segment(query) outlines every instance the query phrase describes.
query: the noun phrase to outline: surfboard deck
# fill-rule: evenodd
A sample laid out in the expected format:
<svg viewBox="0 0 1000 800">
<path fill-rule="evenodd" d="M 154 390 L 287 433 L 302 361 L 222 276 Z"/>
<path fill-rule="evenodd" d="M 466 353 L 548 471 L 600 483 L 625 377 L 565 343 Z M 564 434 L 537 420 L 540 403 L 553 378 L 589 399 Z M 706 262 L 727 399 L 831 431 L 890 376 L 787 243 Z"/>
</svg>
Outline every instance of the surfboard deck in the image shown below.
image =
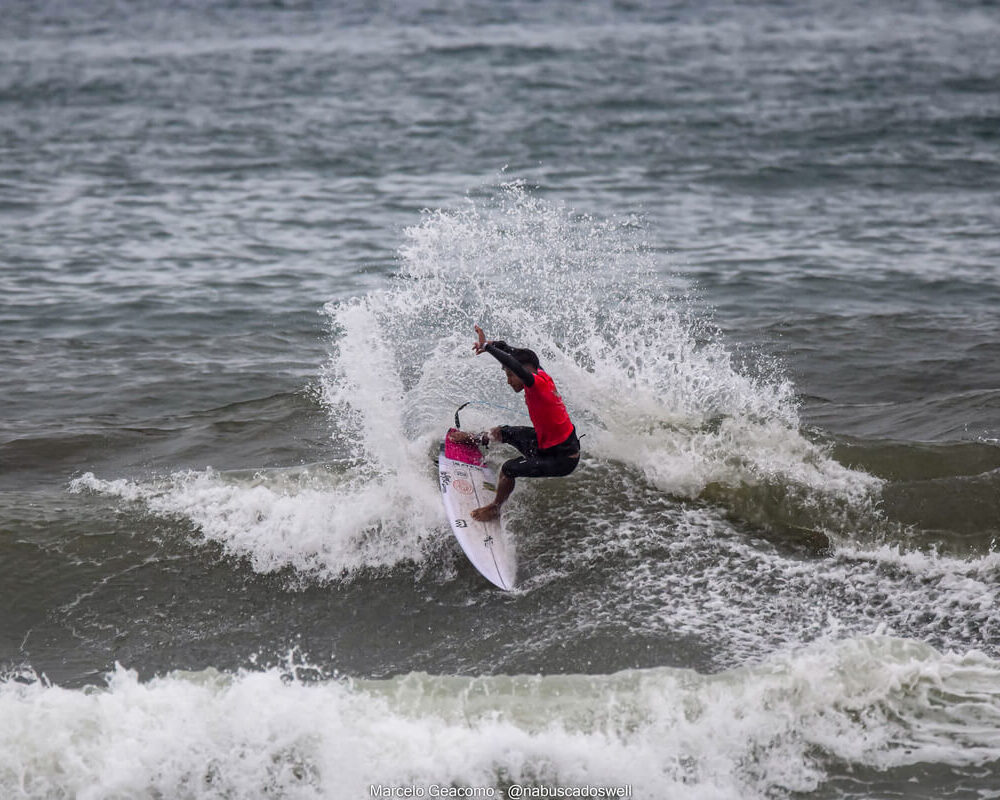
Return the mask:
<svg viewBox="0 0 1000 800">
<path fill-rule="evenodd" d="M 440 484 L 444 506 L 454 535 L 471 563 L 488 580 L 501 589 L 508 590 L 514 588 L 516 575 L 516 557 L 513 545 L 505 534 L 502 518 L 482 522 L 472 519 L 471 511 L 492 502 L 495 496 L 496 478 L 494 471 L 486 464 L 478 447 L 450 442 L 447 435 L 441 446 L 438 460 Z"/>
</svg>

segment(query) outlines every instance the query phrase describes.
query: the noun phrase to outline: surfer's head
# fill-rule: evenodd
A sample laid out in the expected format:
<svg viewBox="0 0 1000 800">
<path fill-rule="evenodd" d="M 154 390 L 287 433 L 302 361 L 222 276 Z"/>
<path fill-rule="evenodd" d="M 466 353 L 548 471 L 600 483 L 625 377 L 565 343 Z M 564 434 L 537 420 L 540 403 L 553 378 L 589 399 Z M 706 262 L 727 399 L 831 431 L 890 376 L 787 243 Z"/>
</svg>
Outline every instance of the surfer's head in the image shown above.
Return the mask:
<svg viewBox="0 0 1000 800">
<path fill-rule="evenodd" d="M 531 349 L 515 348 L 511 348 L 509 352 L 524 366 L 527 371 L 534 373 L 539 369 L 539 363 L 537 355 Z M 515 392 L 521 392 L 525 387 L 523 381 L 513 372 L 505 366 L 504 370 L 508 383 Z"/>
<path fill-rule="evenodd" d="M 529 349 L 512 347 L 502 340 L 491 342 L 494 347 L 511 355 L 531 373 L 535 373 L 541 367 L 536 353 Z M 524 389 L 524 384 L 508 367 L 503 367 L 508 383 L 517 393 Z"/>
<path fill-rule="evenodd" d="M 521 379 L 509 369 L 505 367 L 504 372 L 506 376 L 507 382 L 515 392 L 522 392 L 525 386 Z"/>
<path fill-rule="evenodd" d="M 521 348 L 512 348 L 510 352 L 519 362 L 532 372 L 536 372 L 540 367 L 539 360 L 535 352 L 529 349 Z"/>
</svg>

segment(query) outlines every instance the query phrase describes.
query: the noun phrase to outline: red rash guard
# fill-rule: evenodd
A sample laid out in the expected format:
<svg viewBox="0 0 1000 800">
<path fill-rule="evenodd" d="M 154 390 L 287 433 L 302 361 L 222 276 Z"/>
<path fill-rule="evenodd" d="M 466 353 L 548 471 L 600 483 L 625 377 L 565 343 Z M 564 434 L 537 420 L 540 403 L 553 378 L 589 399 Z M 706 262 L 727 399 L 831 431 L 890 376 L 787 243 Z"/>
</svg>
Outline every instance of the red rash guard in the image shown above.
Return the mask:
<svg viewBox="0 0 1000 800">
<path fill-rule="evenodd" d="M 533 373 L 529 370 L 514 357 L 505 343 L 488 342 L 484 349 L 515 374 L 523 382 L 525 400 L 532 423 L 535 430 L 539 449 L 543 450 L 564 443 L 575 430 L 563 402 L 551 377 L 540 368 Z"/>
<path fill-rule="evenodd" d="M 545 449 L 563 443 L 573 432 L 574 428 L 564 404 L 551 377 L 539 368 L 534 374 L 534 382 L 532 386 L 525 385 L 524 396 L 530 418 L 537 435 L 539 449 Z"/>
</svg>

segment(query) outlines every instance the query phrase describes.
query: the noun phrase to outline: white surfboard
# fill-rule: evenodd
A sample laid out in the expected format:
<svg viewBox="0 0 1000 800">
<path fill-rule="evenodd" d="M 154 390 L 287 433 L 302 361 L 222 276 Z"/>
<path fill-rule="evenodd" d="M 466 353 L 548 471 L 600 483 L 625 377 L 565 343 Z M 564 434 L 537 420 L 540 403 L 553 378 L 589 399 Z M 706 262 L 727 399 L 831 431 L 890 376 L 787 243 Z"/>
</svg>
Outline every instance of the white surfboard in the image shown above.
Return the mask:
<svg viewBox="0 0 1000 800">
<path fill-rule="evenodd" d="M 478 448 L 473 445 L 462 445 L 449 441 L 447 435 L 439 453 L 439 477 L 444 506 L 454 535 L 471 563 L 482 575 L 499 588 L 509 590 L 514 587 L 516 575 L 516 557 L 513 544 L 506 535 L 500 518 L 484 522 L 473 520 L 470 511 L 493 502 L 495 494 L 496 478 L 492 469 L 486 465 Z"/>
</svg>

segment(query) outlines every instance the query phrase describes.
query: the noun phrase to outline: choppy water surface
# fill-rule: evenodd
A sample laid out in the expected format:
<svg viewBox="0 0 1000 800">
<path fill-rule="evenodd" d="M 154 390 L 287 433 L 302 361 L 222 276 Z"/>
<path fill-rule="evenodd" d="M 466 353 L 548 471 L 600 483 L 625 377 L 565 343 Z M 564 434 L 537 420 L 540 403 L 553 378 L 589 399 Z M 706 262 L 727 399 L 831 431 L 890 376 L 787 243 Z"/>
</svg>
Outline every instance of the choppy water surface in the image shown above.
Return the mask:
<svg viewBox="0 0 1000 800">
<path fill-rule="evenodd" d="M 645 5 L 641 4 L 174 5 L 150 1 L 124 9 L 110 4 L 14 3 L 0 32 L 0 669 L 0 794 L 31 797 L 363 797 L 372 783 L 493 787 L 631 784 L 635 797 L 994 797 L 1000 782 L 1000 555 L 1000 277 L 1000 13 L 988 4 Z M 506 514 L 518 550 L 520 589 L 494 592 L 465 561 L 443 523 L 433 457 L 459 403 L 466 428 L 525 421 L 495 362 L 471 355 L 473 323 L 538 351 L 585 436 L 583 464 L 571 478 L 520 484 Z"/>
</svg>

